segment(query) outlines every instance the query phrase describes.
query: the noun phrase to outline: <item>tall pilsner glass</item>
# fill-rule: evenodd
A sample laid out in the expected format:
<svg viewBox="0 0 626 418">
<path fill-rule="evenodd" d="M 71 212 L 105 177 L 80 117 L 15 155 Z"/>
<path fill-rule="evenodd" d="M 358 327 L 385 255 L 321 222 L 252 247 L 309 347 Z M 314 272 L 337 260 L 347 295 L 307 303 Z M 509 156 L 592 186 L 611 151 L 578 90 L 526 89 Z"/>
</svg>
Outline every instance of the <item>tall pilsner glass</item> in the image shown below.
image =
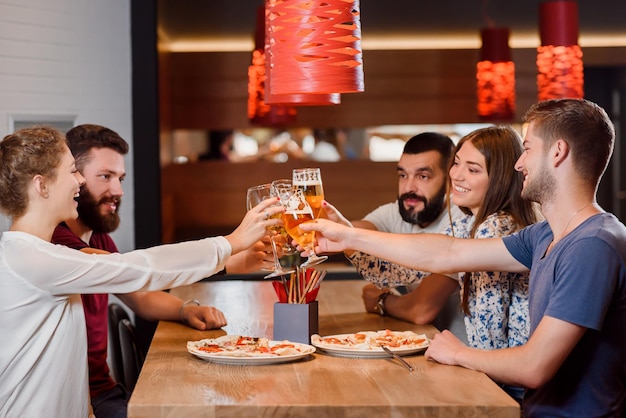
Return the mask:
<svg viewBox="0 0 626 418">
<path fill-rule="evenodd" d="M 309 267 L 321 263 L 329 258 L 326 256 L 319 256 L 314 252 L 315 238 L 315 231 L 310 231 L 306 232 L 301 230 L 299 226 L 300 224 L 313 221 L 314 217 L 312 208 L 311 208 L 301 190 L 296 190 L 288 199 L 285 205 L 286 211 L 282 214 L 286 230 L 293 239 L 310 254 L 307 259 L 300 267 Z"/>
<path fill-rule="evenodd" d="M 314 217 L 318 218 L 320 215 L 324 198 L 324 194 L 320 168 L 301 168 L 299 169 L 294 169 L 292 179 L 294 189 L 301 190 L 313 212 Z"/>
</svg>

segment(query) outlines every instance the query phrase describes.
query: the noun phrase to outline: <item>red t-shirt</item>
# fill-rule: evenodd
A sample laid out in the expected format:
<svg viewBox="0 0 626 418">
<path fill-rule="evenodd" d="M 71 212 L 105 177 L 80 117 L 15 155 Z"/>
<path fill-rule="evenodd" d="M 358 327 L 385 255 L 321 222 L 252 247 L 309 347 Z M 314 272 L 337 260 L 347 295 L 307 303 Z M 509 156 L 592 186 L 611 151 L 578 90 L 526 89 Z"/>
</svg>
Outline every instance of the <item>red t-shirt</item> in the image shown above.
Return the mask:
<svg viewBox="0 0 626 418">
<path fill-rule="evenodd" d="M 92 398 L 114 388 L 116 384 L 110 376 L 109 368 L 107 362 L 108 328 L 108 294 L 81 294 L 85 317 L 87 330 L 89 378 L 90 394 Z M 83 241 L 68 228 L 66 224 L 62 223 L 55 230 L 51 241 L 56 244 L 61 244 L 78 250 L 88 247 L 104 250 L 110 252 L 119 252 L 111 237 L 104 233 L 93 233 L 88 244 Z"/>
</svg>

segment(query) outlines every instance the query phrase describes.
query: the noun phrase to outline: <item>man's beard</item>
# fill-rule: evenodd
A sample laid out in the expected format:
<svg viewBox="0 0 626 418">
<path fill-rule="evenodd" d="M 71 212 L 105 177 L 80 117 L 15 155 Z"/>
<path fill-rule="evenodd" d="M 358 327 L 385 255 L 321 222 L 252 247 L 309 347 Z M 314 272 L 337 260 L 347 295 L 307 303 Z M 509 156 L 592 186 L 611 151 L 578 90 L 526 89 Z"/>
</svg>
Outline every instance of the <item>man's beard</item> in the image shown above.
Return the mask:
<svg viewBox="0 0 626 418">
<path fill-rule="evenodd" d="M 407 193 L 403 194 L 398 197 L 399 211 L 402 218 L 405 222 L 422 226 L 430 224 L 439 217 L 444 207 L 445 201 L 445 188 L 442 188 L 438 194 L 434 196 L 430 202 L 423 196 L 417 195 L 413 193 Z M 412 209 L 406 209 L 404 205 L 404 201 L 409 198 L 424 202 L 424 208 L 420 211 L 416 211 Z"/>
<path fill-rule="evenodd" d="M 121 203 L 121 198 L 115 198 L 117 208 L 115 212 L 104 215 L 100 214 L 100 203 L 111 200 L 111 198 L 104 198 L 96 201 L 91 192 L 84 186 L 78 199 L 78 212 L 80 220 L 88 227 L 95 232 L 104 233 L 109 233 L 115 231 L 118 227 L 120 223 L 120 218 L 118 213 Z"/>
<path fill-rule="evenodd" d="M 551 201 L 554 196 L 556 188 L 556 180 L 553 175 L 550 174 L 546 168 L 545 164 L 542 164 L 539 168 L 538 172 L 533 176 L 536 180 L 532 181 L 527 181 L 521 192 L 521 197 L 540 204 L 544 204 Z"/>
</svg>

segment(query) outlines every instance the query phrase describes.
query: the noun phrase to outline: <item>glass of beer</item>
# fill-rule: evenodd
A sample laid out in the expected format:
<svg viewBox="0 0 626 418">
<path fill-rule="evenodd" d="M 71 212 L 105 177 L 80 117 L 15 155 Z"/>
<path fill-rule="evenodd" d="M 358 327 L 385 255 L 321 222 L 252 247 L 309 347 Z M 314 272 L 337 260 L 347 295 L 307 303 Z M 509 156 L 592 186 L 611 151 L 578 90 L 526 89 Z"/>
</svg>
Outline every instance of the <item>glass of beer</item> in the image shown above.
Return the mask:
<svg viewBox="0 0 626 418">
<path fill-rule="evenodd" d="M 312 209 L 301 190 L 296 189 L 286 202 L 286 210 L 283 214 L 283 219 L 286 230 L 293 239 L 303 248 L 310 253 L 307 260 L 299 267 L 309 267 L 323 262 L 329 258 L 326 256 L 319 256 L 314 252 L 315 236 L 315 231 L 304 232 L 298 226 L 303 223 L 313 221 L 314 217 Z"/>
<path fill-rule="evenodd" d="M 320 168 L 300 168 L 293 170 L 293 176 L 292 180 L 294 189 L 301 190 L 312 210 L 315 218 L 319 218 L 322 208 L 322 203 L 324 199 L 324 194 Z"/>
<path fill-rule="evenodd" d="M 263 277 L 265 278 L 269 278 L 286 275 L 294 272 L 296 270 L 290 269 L 291 270 L 284 269 L 280 263 L 280 261 L 275 240 L 275 236 L 285 227 L 281 225 L 269 227 L 271 245 L 274 257 L 274 267 L 271 273 Z M 247 190 L 247 195 L 246 202 L 248 211 L 264 200 L 269 198 L 274 197 L 271 192 L 272 188 L 270 183 L 260 185 L 251 187 Z M 272 216 L 279 219 L 280 214 Z"/>
<path fill-rule="evenodd" d="M 285 206 L 289 198 L 293 193 L 294 189 L 293 188 L 292 180 L 288 179 L 279 179 L 273 181 L 271 184 L 271 194 L 274 196 L 279 197 L 282 205 Z M 285 255 L 291 255 L 296 253 L 297 249 L 291 243 L 292 239 L 287 232 L 283 224 L 275 230 L 285 239 L 281 243 L 282 253 Z"/>
</svg>

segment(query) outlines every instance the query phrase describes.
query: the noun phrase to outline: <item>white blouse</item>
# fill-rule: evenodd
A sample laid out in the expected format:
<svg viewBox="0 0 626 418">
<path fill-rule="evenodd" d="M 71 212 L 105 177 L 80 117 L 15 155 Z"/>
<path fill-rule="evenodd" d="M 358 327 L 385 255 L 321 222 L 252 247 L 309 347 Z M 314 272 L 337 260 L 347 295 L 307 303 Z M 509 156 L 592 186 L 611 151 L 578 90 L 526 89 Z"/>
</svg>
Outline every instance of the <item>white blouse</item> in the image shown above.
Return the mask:
<svg viewBox="0 0 626 418">
<path fill-rule="evenodd" d="M 27 233 L 11 231 L 3 233 L 0 242 L 0 335 L 3 339 L 0 349 L 0 417 L 42 417 L 86 417 L 88 413 L 88 380 L 87 345 L 84 314 L 79 293 L 125 293 L 141 290 L 159 290 L 192 283 L 214 274 L 223 268 L 231 252 L 230 243 L 222 237 L 162 246 L 120 254 L 97 255 L 84 253 L 62 246 L 52 244 Z"/>
</svg>

